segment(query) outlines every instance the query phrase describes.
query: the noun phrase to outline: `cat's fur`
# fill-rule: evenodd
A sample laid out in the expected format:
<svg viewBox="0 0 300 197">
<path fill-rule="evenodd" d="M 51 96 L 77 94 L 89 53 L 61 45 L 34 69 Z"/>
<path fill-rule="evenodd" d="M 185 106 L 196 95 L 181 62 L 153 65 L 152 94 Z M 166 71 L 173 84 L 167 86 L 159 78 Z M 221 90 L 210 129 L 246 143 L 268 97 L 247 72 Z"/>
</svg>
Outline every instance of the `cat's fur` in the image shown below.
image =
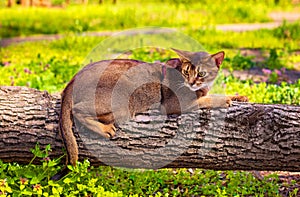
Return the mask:
<svg viewBox="0 0 300 197">
<path fill-rule="evenodd" d="M 135 60 L 121 59 L 101 61 L 89 64 L 74 76 L 65 89 L 62 94 L 62 98 L 60 120 L 60 128 L 63 141 L 67 151 L 67 162 L 75 166 L 78 159 L 78 146 L 72 128 L 74 117 L 88 129 L 106 138 L 112 138 L 115 134 L 115 123 L 121 122 L 133 116 L 137 113 L 146 111 L 155 104 L 161 104 L 162 111 L 168 114 L 178 114 L 199 107 L 209 108 L 216 107 L 226 107 L 230 106 L 232 100 L 247 101 L 247 97 L 231 96 L 208 96 L 207 94 L 211 87 L 218 73 L 221 64 L 224 58 L 224 51 L 211 55 L 205 52 L 190 52 L 173 49 L 178 55 L 180 59 L 171 59 L 164 64 L 158 63 L 151 64 Z"/>
</svg>

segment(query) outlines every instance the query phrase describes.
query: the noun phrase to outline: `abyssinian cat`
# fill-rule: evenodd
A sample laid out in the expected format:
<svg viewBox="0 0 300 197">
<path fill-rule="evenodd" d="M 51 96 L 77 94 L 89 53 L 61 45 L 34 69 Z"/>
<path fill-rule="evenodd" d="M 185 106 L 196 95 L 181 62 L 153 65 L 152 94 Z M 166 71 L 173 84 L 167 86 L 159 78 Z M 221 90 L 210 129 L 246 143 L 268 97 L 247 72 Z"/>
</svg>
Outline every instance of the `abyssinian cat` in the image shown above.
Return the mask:
<svg viewBox="0 0 300 197">
<path fill-rule="evenodd" d="M 146 111 L 155 104 L 160 104 L 162 111 L 167 114 L 178 114 L 198 107 L 203 108 L 227 107 L 231 105 L 231 100 L 242 101 L 248 101 L 247 97 L 243 96 L 220 96 L 207 94 L 216 78 L 221 64 L 224 58 L 224 52 L 219 52 L 215 54 L 209 54 L 206 52 L 189 52 L 176 49 L 171 49 L 176 52 L 179 58 L 170 59 L 165 63 L 148 63 L 135 60 L 125 59 L 105 60 L 89 64 L 74 76 L 65 89 L 62 94 L 62 98 L 60 120 L 60 129 L 64 144 L 67 151 L 67 162 L 75 166 L 78 159 L 78 148 L 75 136 L 72 130 L 73 122 L 73 118 L 80 122 L 88 129 L 106 138 L 110 138 L 114 136 L 116 131 L 115 124 L 134 116 L 137 113 Z M 64 174 L 61 174 L 53 179 L 59 179 Z"/>
</svg>

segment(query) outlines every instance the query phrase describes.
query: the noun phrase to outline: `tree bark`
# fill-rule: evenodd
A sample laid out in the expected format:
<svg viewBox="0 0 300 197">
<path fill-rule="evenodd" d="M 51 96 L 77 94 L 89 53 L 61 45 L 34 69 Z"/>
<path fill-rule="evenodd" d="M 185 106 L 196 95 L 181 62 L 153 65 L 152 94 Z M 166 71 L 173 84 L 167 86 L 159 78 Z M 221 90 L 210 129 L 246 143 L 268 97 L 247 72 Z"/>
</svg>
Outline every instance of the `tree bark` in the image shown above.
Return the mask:
<svg viewBox="0 0 300 197">
<path fill-rule="evenodd" d="M 252 103 L 234 103 L 232 107 L 225 109 L 201 109 L 179 116 L 167 117 L 155 109 L 139 115 L 135 119 L 119 125 L 114 139 L 106 140 L 88 131 L 81 125 L 75 122 L 75 133 L 79 147 L 79 155 L 80 161 L 87 157 L 93 166 L 109 165 L 133 168 L 144 168 L 181 167 L 204 168 L 220 170 L 273 170 L 300 171 L 300 106 L 278 105 L 267 105 Z M 24 87 L 0 87 L 0 159 L 5 162 L 11 162 L 28 163 L 33 157 L 31 150 L 38 142 L 41 147 L 51 144 L 52 150 L 50 157 L 60 157 L 63 153 L 63 145 L 58 130 L 58 121 L 60 106 L 60 96 Z"/>
</svg>

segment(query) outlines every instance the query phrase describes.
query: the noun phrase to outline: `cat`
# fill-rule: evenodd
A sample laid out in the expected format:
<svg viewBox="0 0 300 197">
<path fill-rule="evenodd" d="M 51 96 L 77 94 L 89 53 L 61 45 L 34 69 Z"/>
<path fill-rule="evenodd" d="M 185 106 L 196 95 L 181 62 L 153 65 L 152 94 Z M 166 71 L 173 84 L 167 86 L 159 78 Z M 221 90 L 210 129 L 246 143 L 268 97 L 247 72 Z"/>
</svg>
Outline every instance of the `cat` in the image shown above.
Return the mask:
<svg viewBox="0 0 300 197">
<path fill-rule="evenodd" d="M 136 60 L 126 59 L 105 60 L 89 64 L 76 74 L 63 91 L 62 96 L 60 119 L 60 130 L 64 145 L 67 152 L 67 163 L 76 166 L 78 158 L 78 146 L 72 129 L 73 123 L 73 118 L 80 122 L 88 129 L 106 138 L 110 138 L 114 136 L 116 131 L 116 123 L 124 121 L 132 117 L 137 113 L 144 112 L 150 108 L 155 104 L 160 104 L 162 110 L 166 115 L 175 114 L 180 114 L 184 112 L 198 108 L 207 108 L 230 107 L 232 100 L 247 102 L 248 98 L 244 96 L 227 96 L 207 95 L 217 76 L 221 64 L 224 59 L 225 53 L 222 51 L 214 54 L 210 54 L 206 52 L 192 52 L 173 49 L 179 57 L 168 60 L 166 63 L 148 63 Z M 64 173 L 57 175 L 53 179 L 60 179 Z"/>
</svg>

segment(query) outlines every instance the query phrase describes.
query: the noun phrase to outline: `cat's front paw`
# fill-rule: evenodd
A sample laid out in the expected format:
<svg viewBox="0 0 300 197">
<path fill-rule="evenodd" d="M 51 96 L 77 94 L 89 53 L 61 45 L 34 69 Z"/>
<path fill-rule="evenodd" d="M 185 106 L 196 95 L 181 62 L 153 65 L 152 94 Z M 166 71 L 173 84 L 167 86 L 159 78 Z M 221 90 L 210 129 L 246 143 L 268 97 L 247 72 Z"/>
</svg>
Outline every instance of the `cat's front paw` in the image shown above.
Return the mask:
<svg viewBox="0 0 300 197">
<path fill-rule="evenodd" d="M 116 129 L 114 125 L 112 124 L 101 124 L 100 128 L 101 130 L 101 135 L 102 135 L 106 138 L 113 138 L 111 137 L 115 136 Z"/>
<path fill-rule="evenodd" d="M 216 96 L 209 95 L 211 96 L 200 97 L 198 100 L 198 106 L 201 108 L 227 108 L 231 106 L 232 105 L 232 101 L 230 97 L 224 96 Z"/>
<path fill-rule="evenodd" d="M 234 96 L 230 96 L 230 98 L 232 101 L 243 102 L 248 102 L 249 100 L 247 96 L 236 95 Z"/>
</svg>

